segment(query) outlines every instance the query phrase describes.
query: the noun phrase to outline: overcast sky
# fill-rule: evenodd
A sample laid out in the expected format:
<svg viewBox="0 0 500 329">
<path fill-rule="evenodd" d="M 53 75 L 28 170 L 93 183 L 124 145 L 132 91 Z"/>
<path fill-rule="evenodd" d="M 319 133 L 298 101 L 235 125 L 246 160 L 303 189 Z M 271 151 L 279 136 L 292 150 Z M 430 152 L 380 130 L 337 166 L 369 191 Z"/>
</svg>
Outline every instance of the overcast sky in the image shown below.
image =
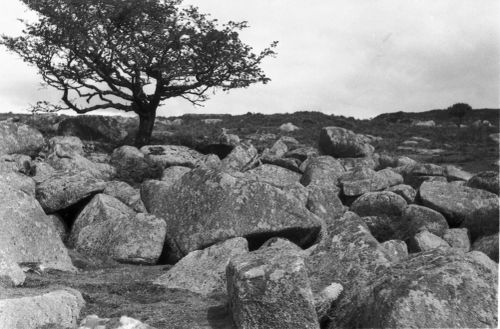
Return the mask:
<svg viewBox="0 0 500 329">
<path fill-rule="evenodd" d="M 499 107 L 500 83 L 500 0 L 311 0 L 184 0 L 221 21 L 249 20 L 250 27 L 240 37 L 259 51 L 275 40 L 279 41 L 277 58 L 268 58 L 263 66 L 272 81 L 266 85 L 257 85 L 244 89 L 216 93 L 201 109 L 181 100 L 167 100 L 159 115 L 180 115 L 184 113 L 222 113 L 243 114 L 249 112 L 275 113 L 311 110 L 360 118 L 369 118 L 385 112 L 404 111 L 420 111 L 447 107 L 457 102 L 467 102 L 474 108 Z M 58 101 L 58 91 L 39 89 L 40 79 L 35 70 L 0 47 L 0 112 L 21 111 L 38 100 Z M 0 11 L 0 32 L 14 36 L 22 26 L 15 19 L 28 16 L 18 0 L 5 0 Z"/>
</svg>

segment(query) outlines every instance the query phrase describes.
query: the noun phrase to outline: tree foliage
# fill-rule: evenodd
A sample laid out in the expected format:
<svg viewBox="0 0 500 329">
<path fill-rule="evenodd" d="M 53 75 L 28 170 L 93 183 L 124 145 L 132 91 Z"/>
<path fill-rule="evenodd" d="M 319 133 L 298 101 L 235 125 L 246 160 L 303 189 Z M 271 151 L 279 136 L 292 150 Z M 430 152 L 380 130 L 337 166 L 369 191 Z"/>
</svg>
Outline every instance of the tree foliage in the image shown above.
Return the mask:
<svg viewBox="0 0 500 329">
<path fill-rule="evenodd" d="M 62 104 L 53 106 L 51 110 L 68 109 L 81 113 L 110 108 L 139 114 L 140 125 L 136 143 L 143 144 L 149 141 L 157 109 L 163 101 L 175 97 L 180 97 L 198 106 L 208 99 L 208 91 L 215 89 L 227 90 L 245 87 L 257 82 L 266 83 L 270 80 L 260 67 L 264 58 L 274 55 L 275 42 L 259 53 L 254 53 L 252 48 L 240 40 L 239 32 L 248 26 L 246 22 L 230 22 L 222 25 L 207 15 L 200 13 L 196 7 L 182 5 L 180 0 L 21 0 L 32 10 L 38 13 L 38 21 L 25 23 L 25 29 L 20 37 L 3 36 L 0 42 L 27 62 L 35 65 L 46 84 L 61 91 Z M 37 108 L 47 108 L 47 102 L 38 103 Z"/>
<path fill-rule="evenodd" d="M 462 123 L 464 118 L 468 112 L 472 110 L 471 106 L 465 103 L 456 103 L 448 108 L 447 111 L 448 111 L 450 116 L 455 117 L 459 120 L 458 121 L 457 126 L 460 126 Z"/>
</svg>

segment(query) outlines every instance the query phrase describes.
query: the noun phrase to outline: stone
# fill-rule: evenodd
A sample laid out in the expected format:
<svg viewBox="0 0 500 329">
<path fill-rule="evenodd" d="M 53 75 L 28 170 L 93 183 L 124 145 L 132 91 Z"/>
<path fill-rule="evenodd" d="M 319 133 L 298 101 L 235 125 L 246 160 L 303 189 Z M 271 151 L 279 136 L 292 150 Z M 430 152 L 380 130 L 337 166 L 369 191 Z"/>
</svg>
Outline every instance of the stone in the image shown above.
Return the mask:
<svg viewBox="0 0 500 329">
<path fill-rule="evenodd" d="M 39 184 L 57 174 L 57 172 L 52 166 L 45 162 L 37 161 L 35 161 L 32 168 L 33 168 L 32 175 L 33 173 L 32 179 L 38 184 Z"/>
<path fill-rule="evenodd" d="M 302 147 L 298 147 L 291 150 L 285 153 L 284 157 L 287 158 L 291 158 L 296 159 L 302 162 L 308 160 L 306 159 L 318 156 L 318 150 L 312 147 L 304 146 Z"/>
<path fill-rule="evenodd" d="M 155 284 L 161 285 L 169 289 L 185 289 L 199 294 L 206 295 L 214 293 L 225 293 L 227 288 L 225 272 L 228 264 L 232 258 L 248 253 L 248 244 L 246 239 L 238 237 L 216 244 L 205 249 L 191 252 L 174 265 L 167 273 L 161 276 L 154 281 Z"/>
<path fill-rule="evenodd" d="M 473 240 L 483 235 L 490 235 L 499 231 L 499 204 L 497 195 L 483 190 L 446 183 L 438 182 L 424 182 L 420 188 L 419 194 L 423 204 L 424 205 L 441 213 L 445 216 L 450 226 L 455 227 L 460 226 L 468 229 Z"/>
<path fill-rule="evenodd" d="M 98 194 L 92 200 L 82 211 L 74 222 L 68 244 L 84 254 L 92 256 L 106 256 L 123 263 L 154 264 L 158 261 L 163 249 L 166 233 L 166 225 L 164 221 L 153 216 L 141 213 L 137 214 L 123 203 L 113 197 L 103 194 Z"/>
<path fill-rule="evenodd" d="M 233 171 L 244 171 L 254 166 L 257 160 L 258 156 L 258 151 L 253 145 L 249 144 L 244 144 L 242 143 L 234 148 L 221 162 L 221 166 L 224 170 Z"/>
<path fill-rule="evenodd" d="M 293 171 L 277 166 L 268 164 L 264 164 L 255 168 L 245 172 L 245 178 L 252 181 L 262 182 L 270 184 L 279 188 L 282 188 L 288 185 L 291 185 L 299 182 L 301 175 Z"/>
<path fill-rule="evenodd" d="M 384 177 L 377 175 L 375 171 L 369 168 L 363 167 L 358 167 L 349 172 L 348 172 L 339 178 L 339 183 L 342 188 L 344 195 L 349 196 L 358 196 L 368 192 L 379 191 L 389 187 L 389 183 Z"/>
<path fill-rule="evenodd" d="M 443 181 L 447 181 L 445 175 L 445 169 L 442 167 L 434 164 L 426 163 L 416 163 L 416 164 L 404 166 L 399 170 L 404 179 L 404 183 L 418 189 L 421 184 L 426 181 L 439 180 Z"/>
<path fill-rule="evenodd" d="M 55 325 L 58 328 L 75 328 L 77 324 L 77 320 L 85 303 L 81 293 L 73 289 L 65 288 L 46 292 L 28 291 L 18 292 L 19 290 L 9 294 L 9 292 L 0 295 L 0 322 L 1 328 L 53 328 Z"/>
<path fill-rule="evenodd" d="M 172 186 L 165 187 L 155 182 L 149 187 L 143 187 L 155 192 L 150 193 L 141 191 L 146 208 L 153 214 L 165 219 L 169 231 L 175 240 L 175 244 L 183 255 L 195 250 L 202 249 L 215 243 L 235 237 L 248 237 L 250 246 L 264 238 L 261 243 L 271 236 L 285 236 L 301 246 L 307 245 L 314 241 L 321 225 L 320 219 L 308 211 L 293 194 L 286 192 L 267 183 L 251 181 L 244 179 L 244 174 L 238 172 L 231 174 L 217 170 L 200 167 L 193 170 L 186 174 Z M 147 195 L 152 196 L 153 200 L 149 200 Z"/>
<path fill-rule="evenodd" d="M 0 288 L 9 288 L 22 285 L 24 282 L 26 277 L 23 271 L 19 265 L 12 259 L 6 254 L 0 251 Z"/>
<path fill-rule="evenodd" d="M 132 131 L 136 129 L 136 125 L 133 119 L 116 116 L 77 115 L 79 116 L 68 117 L 60 122 L 57 131 L 58 135 L 69 136 L 76 136 L 83 140 L 100 141 L 107 142 L 115 144 L 119 144 L 123 143 Z"/>
<path fill-rule="evenodd" d="M 44 139 L 42 134 L 37 130 L 27 125 L 21 124 L 7 120 L 5 121 L 0 121 L 0 155 L 19 153 L 19 154 L 36 155 L 42 148 L 44 144 Z"/>
<path fill-rule="evenodd" d="M 30 156 L 22 154 L 11 154 L 9 155 L 0 155 L 0 173 L 5 172 L 16 172 L 21 173 L 27 175 L 33 175 L 33 164 Z"/>
<path fill-rule="evenodd" d="M 360 293 L 377 274 L 393 264 L 378 242 L 371 234 L 366 225 L 359 216 L 351 212 L 346 212 L 343 216 L 334 220 L 328 224 L 328 231 L 323 240 L 317 246 L 306 259 L 306 263 L 313 293 L 318 294 L 333 283 L 337 283 L 343 286 L 343 292 L 335 302 L 335 307 L 331 308 L 328 312 L 333 322 L 332 327 L 341 324 L 350 319 L 357 316 L 351 306 L 352 299 Z M 320 318 L 325 314 L 319 314 Z"/>
<path fill-rule="evenodd" d="M 485 171 L 477 174 L 472 177 L 468 180 L 466 185 L 473 188 L 482 189 L 499 195 L 499 185 L 500 187 L 499 173 L 494 171 Z"/>
<path fill-rule="evenodd" d="M 132 146 L 122 146 L 113 150 L 110 162 L 116 169 L 117 178 L 131 184 L 139 183 L 148 178 L 159 178 L 163 169 L 145 158 L 145 155 L 138 149 Z"/>
<path fill-rule="evenodd" d="M 397 216 L 401 216 L 407 205 L 406 201 L 401 197 L 394 193 L 386 191 L 379 192 L 369 192 L 364 194 L 353 202 L 350 208 L 350 210 L 361 216 L 375 216 L 380 215 Z"/>
<path fill-rule="evenodd" d="M 475 241 L 472 246 L 472 250 L 479 251 L 483 252 L 485 254 L 493 260 L 498 263 L 499 261 L 499 233 L 481 237 Z"/>
<path fill-rule="evenodd" d="M 116 169 L 111 165 L 104 163 L 95 163 L 76 152 L 69 152 L 64 150 L 60 147 L 56 147 L 56 151 L 48 155 L 46 160 L 55 170 L 78 174 L 83 171 L 87 172 L 97 179 L 110 180 L 116 176 Z"/>
<path fill-rule="evenodd" d="M 161 177 L 161 181 L 168 183 L 170 185 L 172 185 L 183 176 L 183 175 L 191 170 L 192 169 L 187 167 L 181 166 L 172 166 L 165 169 L 164 169 Z"/>
<path fill-rule="evenodd" d="M 452 165 L 447 165 L 445 166 L 444 167 L 444 174 L 446 177 L 448 181 L 467 181 L 473 176 L 472 174 Z"/>
<path fill-rule="evenodd" d="M 202 156 L 202 154 L 185 146 L 171 145 L 148 145 L 142 147 L 140 150 L 144 155 L 146 159 L 150 161 L 150 163 L 163 169 L 172 166 L 183 166 L 191 168 L 196 167 Z"/>
<path fill-rule="evenodd" d="M 12 171 L 8 172 L 0 172 L 0 184 L 8 185 L 16 189 L 23 191 L 31 196 L 35 196 L 35 190 L 36 184 L 34 180 L 30 177 L 20 173 Z"/>
<path fill-rule="evenodd" d="M 349 130 L 338 127 L 326 127 L 321 129 L 319 140 L 319 148 L 322 153 L 326 155 L 330 155 L 337 158 L 348 158 L 363 157 L 371 155 L 374 151 L 374 147 L 367 143 L 363 137 Z"/>
<path fill-rule="evenodd" d="M 437 248 L 448 248 L 451 246 L 447 242 L 438 236 L 428 231 L 420 231 L 410 238 L 409 245 L 409 249 L 412 253 L 425 251 Z"/>
<path fill-rule="evenodd" d="M 344 214 L 347 209 L 342 203 L 339 197 L 340 189 L 335 186 L 328 186 L 320 185 L 310 184 L 306 187 L 309 192 L 306 205 L 307 209 L 325 221 L 328 221 L 332 218 L 340 217 Z"/>
<path fill-rule="evenodd" d="M 468 229 L 464 228 L 450 228 L 452 229 L 447 229 L 442 237 L 451 247 L 461 250 L 465 252 L 470 252 L 471 246 Z"/>
<path fill-rule="evenodd" d="M 422 231 L 426 230 L 442 238 L 444 234 L 449 227 L 447 222 L 443 215 L 436 211 L 426 207 L 417 205 L 410 205 L 404 209 L 403 215 L 403 221 L 408 223 L 408 235 L 412 236 Z"/>
<path fill-rule="evenodd" d="M 389 240 L 400 239 L 407 239 L 406 226 L 406 222 L 402 221 L 401 217 L 393 215 L 379 214 L 380 215 L 364 216 L 361 217 L 366 224 L 370 231 L 373 236 L 380 242 L 384 242 Z"/>
<path fill-rule="evenodd" d="M 260 159 L 260 161 L 264 164 L 269 164 L 285 168 L 286 169 L 302 174 L 302 170 L 300 168 L 301 164 L 300 160 L 293 158 L 280 158 L 263 155 Z"/>
<path fill-rule="evenodd" d="M 93 195 L 101 192 L 105 189 L 106 185 L 104 181 L 95 178 L 91 175 L 85 172 L 75 174 L 65 173 L 57 173 L 42 182 L 36 186 L 36 197 L 45 212 L 49 214 L 69 207 Z"/>
<path fill-rule="evenodd" d="M 338 159 L 347 171 L 351 171 L 359 167 L 363 167 L 368 168 L 374 170 L 378 165 L 377 161 L 373 158 L 373 157 L 369 156 L 368 157 L 352 158 L 340 158 Z"/>
<path fill-rule="evenodd" d="M 351 306 L 355 315 L 346 322 L 342 323 L 344 327 L 357 328 L 473 328 L 497 327 L 497 316 L 498 272 L 496 264 L 492 266 L 487 259 L 479 259 L 479 256 L 452 249 L 435 249 L 422 253 L 416 254 L 406 261 L 398 263 L 389 268 L 372 282 L 365 293 L 358 296 Z"/>
<path fill-rule="evenodd" d="M 392 192 L 404 198 L 407 203 L 410 204 L 415 202 L 416 194 L 417 196 L 417 191 L 412 187 L 408 185 L 403 184 L 399 184 L 399 185 L 392 186 L 386 189 L 387 191 Z"/>
<path fill-rule="evenodd" d="M 54 227 L 43 211 L 39 204 L 35 198 L 19 190 L 3 184 L 0 181 L 0 189 L 2 192 L 2 198 L 0 198 L 0 228 L 0 253 L 17 264 L 24 263 L 38 263 L 41 267 L 69 271 L 75 270 L 68 255 L 67 251 Z"/>
<path fill-rule="evenodd" d="M 134 189 L 133 187 L 126 183 L 121 181 L 111 181 L 106 184 L 106 187 L 102 193 L 111 196 L 117 199 L 134 210 L 136 212 L 143 213 L 147 211 L 141 199 L 140 191 L 138 189 Z"/>
<path fill-rule="evenodd" d="M 158 209 L 163 204 L 164 200 L 164 196 L 172 185 L 167 182 L 163 181 L 153 180 L 145 180 L 141 185 L 140 192 L 142 201 L 146 208 L 147 212 L 152 212 L 153 209 Z"/>
<path fill-rule="evenodd" d="M 47 215 L 47 217 L 52 225 L 53 225 L 57 233 L 63 242 L 68 238 L 69 234 L 69 230 L 68 226 L 60 216 L 56 214 L 51 214 L 53 215 Z"/>
<path fill-rule="evenodd" d="M 334 282 L 328 286 L 318 293 L 314 295 L 314 302 L 317 316 L 320 322 L 325 322 L 327 319 L 327 314 L 333 303 L 339 298 L 343 291 L 343 287 L 341 284 Z"/>
<path fill-rule="evenodd" d="M 96 315 L 88 315 L 82 320 L 78 329 L 156 329 L 136 319 L 130 317 L 124 316 L 117 318 L 100 318 Z"/>
<path fill-rule="evenodd" d="M 73 136 L 56 136 L 49 139 L 48 143 L 49 147 L 49 153 L 57 153 L 61 157 L 70 156 L 74 154 L 84 155 L 84 147 L 83 143 L 79 137 Z"/>
<path fill-rule="evenodd" d="M 389 168 L 385 168 L 387 169 L 383 169 L 376 172 L 376 175 L 387 182 L 386 184 L 390 187 L 399 185 L 403 183 L 403 177 Z"/>
<path fill-rule="evenodd" d="M 380 244 L 381 249 L 387 257 L 389 259 L 394 263 L 397 263 L 405 260 L 408 256 L 408 246 L 404 241 L 400 240 L 389 240 Z"/>
<path fill-rule="evenodd" d="M 227 287 L 233 319 L 237 328 L 294 328 L 298 329 L 312 328 L 319 329 L 319 324 L 315 309 L 314 298 L 309 282 L 307 270 L 303 258 L 295 252 L 284 249 L 269 247 L 232 258 L 227 267 Z"/>
<path fill-rule="evenodd" d="M 300 181 L 304 186 L 308 186 L 309 184 L 318 185 L 326 185 L 335 186 L 338 184 L 338 180 L 345 172 L 344 168 L 339 161 L 334 158 L 330 156 L 319 156 L 312 158 L 308 162 L 303 175 Z"/>
<path fill-rule="evenodd" d="M 290 122 L 282 124 L 279 128 L 279 130 L 283 132 L 292 132 L 298 130 L 300 130 L 301 129 Z"/>
</svg>

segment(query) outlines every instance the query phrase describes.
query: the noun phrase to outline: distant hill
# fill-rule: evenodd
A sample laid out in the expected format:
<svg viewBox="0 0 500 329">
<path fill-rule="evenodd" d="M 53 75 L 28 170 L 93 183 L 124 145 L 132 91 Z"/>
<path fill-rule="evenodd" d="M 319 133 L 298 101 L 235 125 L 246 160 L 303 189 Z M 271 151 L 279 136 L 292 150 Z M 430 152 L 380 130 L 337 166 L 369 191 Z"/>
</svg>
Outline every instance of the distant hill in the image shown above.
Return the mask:
<svg viewBox="0 0 500 329">
<path fill-rule="evenodd" d="M 384 113 L 372 119 L 377 121 L 382 120 L 394 123 L 398 122 L 401 123 L 409 122 L 412 120 L 417 120 L 424 121 L 433 120 L 437 123 L 448 122 L 455 120 L 445 111 L 447 110 L 437 109 L 421 112 L 404 112 L 402 111 L 390 113 Z M 465 116 L 464 123 L 477 121 L 478 120 L 489 120 L 492 124 L 497 125 L 500 119 L 500 109 L 474 109 Z"/>
</svg>

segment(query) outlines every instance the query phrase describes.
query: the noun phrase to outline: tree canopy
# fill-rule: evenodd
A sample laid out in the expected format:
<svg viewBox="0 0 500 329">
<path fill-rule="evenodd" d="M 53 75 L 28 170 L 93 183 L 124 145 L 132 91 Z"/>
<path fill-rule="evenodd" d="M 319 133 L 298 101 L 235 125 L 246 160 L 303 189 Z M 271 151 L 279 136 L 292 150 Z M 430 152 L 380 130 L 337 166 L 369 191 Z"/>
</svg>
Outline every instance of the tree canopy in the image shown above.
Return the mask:
<svg viewBox="0 0 500 329">
<path fill-rule="evenodd" d="M 141 145 L 149 142 L 157 109 L 165 99 L 180 97 L 198 106 L 208 99 L 209 91 L 215 89 L 227 90 L 246 87 L 254 83 L 266 83 L 270 80 L 260 67 L 264 58 L 274 55 L 275 41 L 259 53 L 254 53 L 252 47 L 242 42 L 238 32 L 247 27 L 247 22 L 229 22 L 222 25 L 193 6 L 184 6 L 180 0 L 21 0 L 28 8 L 38 13 L 38 20 L 34 22 L 23 21 L 26 26 L 21 36 L 13 37 L 3 35 L 0 42 L 27 62 L 35 65 L 46 84 L 61 91 L 61 104 L 50 109 L 70 109 L 80 114 L 110 108 L 139 114 L 140 122 L 136 143 Z M 48 103 L 42 102 L 37 105 L 43 107 Z"/>
<path fill-rule="evenodd" d="M 462 123 L 464 118 L 468 112 L 472 110 L 471 106 L 465 103 L 456 103 L 448 108 L 447 111 L 448 111 L 450 116 L 456 117 L 458 120 L 457 126 L 458 125 L 459 127 Z"/>
</svg>

